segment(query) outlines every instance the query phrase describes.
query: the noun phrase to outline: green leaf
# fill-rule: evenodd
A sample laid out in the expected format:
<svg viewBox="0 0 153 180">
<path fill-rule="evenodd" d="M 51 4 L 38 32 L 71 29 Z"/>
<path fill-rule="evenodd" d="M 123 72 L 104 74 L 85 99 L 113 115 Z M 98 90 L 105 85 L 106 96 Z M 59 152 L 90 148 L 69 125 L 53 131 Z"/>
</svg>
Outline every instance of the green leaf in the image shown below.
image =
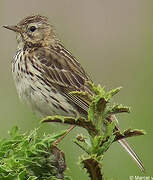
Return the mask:
<svg viewBox="0 0 153 180">
<path fill-rule="evenodd" d="M 106 112 L 107 113 L 107 117 L 111 115 L 114 115 L 120 113 L 130 113 L 130 108 L 126 106 L 123 106 L 121 103 L 120 105 L 116 104 L 118 105 L 109 106 Z"/>
<path fill-rule="evenodd" d="M 69 93 L 72 95 L 74 95 L 78 97 L 86 102 L 90 103 L 92 101 L 92 97 L 88 92 L 80 91 L 73 91 Z"/>
<path fill-rule="evenodd" d="M 121 87 L 118 87 L 118 88 L 110 90 L 111 91 L 107 92 L 105 96 L 108 101 L 115 95 L 120 91 Z"/>
<path fill-rule="evenodd" d="M 88 82 L 89 85 L 95 94 L 96 95 L 104 96 L 105 92 L 104 88 L 101 88 L 103 87 L 99 84 L 97 85 L 99 86 L 97 86 L 91 82 Z"/>
<path fill-rule="evenodd" d="M 79 126 L 85 128 L 89 133 L 90 134 L 94 135 L 98 132 L 97 131 L 94 124 L 89 120 L 83 117 L 79 117 L 73 118 L 75 117 L 59 116 L 49 116 L 45 118 L 40 122 L 55 122 L 68 124 L 73 125 Z"/>
<path fill-rule="evenodd" d="M 134 129 L 129 129 L 131 128 L 127 129 L 123 132 L 117 131 L 115 133 L 115 137 L 114 141 L 119 141 L 117 140 L 124 139 L 129 137 L 138 136 L 145 135 L 146 134 L 144 130 Z"/>
</svg>

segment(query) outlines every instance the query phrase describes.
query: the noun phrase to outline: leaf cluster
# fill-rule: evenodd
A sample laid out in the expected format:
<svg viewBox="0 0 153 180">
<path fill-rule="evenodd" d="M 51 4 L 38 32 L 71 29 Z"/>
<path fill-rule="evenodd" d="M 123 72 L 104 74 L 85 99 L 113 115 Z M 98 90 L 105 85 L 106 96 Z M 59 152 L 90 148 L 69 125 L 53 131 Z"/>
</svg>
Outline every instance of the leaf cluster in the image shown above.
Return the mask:
<svg viewBox="0 0 153 180">
<path fill-rule="evenodd" d="M 6 139 L 0 139 L 0 180 L 37 180 L 35 179 L 42 180 L 51 180 L 64 179 L 64 170 L 66 169 L 65 158 L 63 152 L 62 152 L 56 147 L 53 144 L 57 139 L 63 135 L 63 133 L 54 135 L 43 135 L 43 137 L 39 137 L 36 129 L 30 132 L 30 134 L 24 133 L 25 134 L 20 133 L 17 127 L 13 127 L 9 134 L 11 136 L 10 137 Z"/>
<path fill-rule="evenodd" d="M 102 175 L 101 170 L 102 166 L 102 162 L 104 154 L 109 148 L 113 142 L 125 138 L 144 134 L 144 132 L 139 130 L 134 130 L 128 129 L 122 132 L 118 129 L 115 115 L 119 113 L 125 113 L 123 112 L 129 113 L 131 108 L 118 104 L 112 104 L 110 103 L 114 95 L 115 95 L 119 92 L 121 88 L 117 88 L 112 90 L 108 92 L 105 92 L 105 89 L 100 86 L 101 85 L 96 86 L 92 83 L 88 82 L 93 92 L 94 92 L 93 96 L 86 92 L 79 92 L 77 91 L 70 93 L 78 96 L 86 102 L 90 102 L 89 103 L 88 117 L 78 117 L 76 118 L 72 117 L 54 116 L 50 116 L 44 119 L 43 118 L 43 122 L 58 122 L 63 123 L 70 124 L 83 127 L 88 131 L 89 136 L 87 137 L 82 135 L 78 135 L 74 142 L 82 149 L 86 152 L 86 155 L 81 157 L 81 164 L 83 164 L 83 167 L 86 168 L 89 175 L 92 180 L 102 180 Z"/>
</svg>

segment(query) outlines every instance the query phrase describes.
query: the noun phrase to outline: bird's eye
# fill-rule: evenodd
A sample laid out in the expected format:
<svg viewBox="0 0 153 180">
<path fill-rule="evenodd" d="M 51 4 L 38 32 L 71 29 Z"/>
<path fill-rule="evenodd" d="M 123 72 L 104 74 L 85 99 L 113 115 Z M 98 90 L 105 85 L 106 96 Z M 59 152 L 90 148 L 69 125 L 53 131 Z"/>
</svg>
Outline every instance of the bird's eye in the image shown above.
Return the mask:
<svg viewBox="0 0 153 180">
<path fill-rule="evenodd" d="M 32 26 L 28 29 L 32 32 L 34 32 L 36 29 L 36 27 L 34 26 Z"/>
</svg>

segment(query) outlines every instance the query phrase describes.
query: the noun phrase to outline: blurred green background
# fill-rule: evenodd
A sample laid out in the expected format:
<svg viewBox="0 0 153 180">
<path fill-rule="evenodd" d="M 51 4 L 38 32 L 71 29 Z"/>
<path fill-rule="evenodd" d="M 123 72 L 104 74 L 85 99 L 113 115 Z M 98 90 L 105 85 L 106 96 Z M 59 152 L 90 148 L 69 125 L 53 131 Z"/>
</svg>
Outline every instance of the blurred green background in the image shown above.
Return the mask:
<svg viewBox="0 0 153 180">
<path fill-rule="evenodd" d="M 129 176 L 153 176 L 153 120 L 152 116 L 153 108 L 153 1 L 151 0 L 144 1 L 144 0 L 81 0 L 47 0 L 43 1 L 33 0 L 32 1 L 26 0 L 18 1 L 20 0 L 0 0 L 0 26 L 14 24 L 26 16 L 35 13 L 39 13 L 48 16 L 51 22 L 56 28 L 58 35 L 65 45 L 78 59 L 95 82 L 105 86 L 108 89 L 122 86 L 123 88 L 119 94 L 114 100 L 120 103 L 131 106 L 132 110 L 131 114 L 123 115 L 119 116 L 120 125 L 122 129 L 129 127 L 143 129 L 147 132 L 147 135 L 129 139 L 129 143 L 132 144 L 144 163 L 146 170 L 146 174 L 142 173 L 124 150 L 120 147 L 118 143 L 114 143 L 110 149 L 105 155 L 103 171 L 104 175 L 110 179 L 118 180 L 129 179 Z M 39 125 L 40 119 L 33 114 L 30 109 L 20 102 L 18 98 L 11 74 L 11 59 L 15 53 L 16 45 L 15 34 L 4 29 L 0 28 L 0 105 L 0 137 L 6 137 L 8 131 L 12 126 L 17 125 L 24 131 L 32 129 L 41 125 L 42 132 L 54 132 L 67 127 L 48 124 Z M 66 153 L 66 159 L 68 167 L 67 174 L 71 175 L 74 180 L 87 180 L 88 178 L 84 171 L 81 170 L 77 164 L 79 155 L 83 152 L 71 142 L 78 132 L 85 133 L 82 129 L 77 128 L 62 142 L 61 147 Z"/>
</svg>

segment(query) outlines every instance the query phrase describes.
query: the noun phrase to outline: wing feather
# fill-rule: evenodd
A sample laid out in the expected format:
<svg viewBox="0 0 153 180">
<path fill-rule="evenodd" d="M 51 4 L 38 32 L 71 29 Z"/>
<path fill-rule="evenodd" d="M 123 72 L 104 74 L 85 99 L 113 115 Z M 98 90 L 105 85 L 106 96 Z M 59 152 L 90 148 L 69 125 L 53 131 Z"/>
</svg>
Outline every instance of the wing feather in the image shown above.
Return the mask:
<svg viewBox="0 0 153 180">
<path fill-rule="evenodd" d="M 92 94 L 92 92 L 90 88 L 86 82 L 91 80 L 78 61 L 60 44 L 58 44 L 58 46 L 47 48 L 39 48 L 39 49 L 35 51 L 35 59 L 37 59 L 41 65 L 41 66 L 43 70 L 41 75 L 44 79 L 44 83 L 45 81 L 51 85 L 52 86 L 56 87 L 67 99 L 69 101 L 79 108 L 84 110 L 87 114 L 89 104 L 79 97 L 74 95 L 69 94 L 72 91 L 86 91 Z"/>
</svg>

